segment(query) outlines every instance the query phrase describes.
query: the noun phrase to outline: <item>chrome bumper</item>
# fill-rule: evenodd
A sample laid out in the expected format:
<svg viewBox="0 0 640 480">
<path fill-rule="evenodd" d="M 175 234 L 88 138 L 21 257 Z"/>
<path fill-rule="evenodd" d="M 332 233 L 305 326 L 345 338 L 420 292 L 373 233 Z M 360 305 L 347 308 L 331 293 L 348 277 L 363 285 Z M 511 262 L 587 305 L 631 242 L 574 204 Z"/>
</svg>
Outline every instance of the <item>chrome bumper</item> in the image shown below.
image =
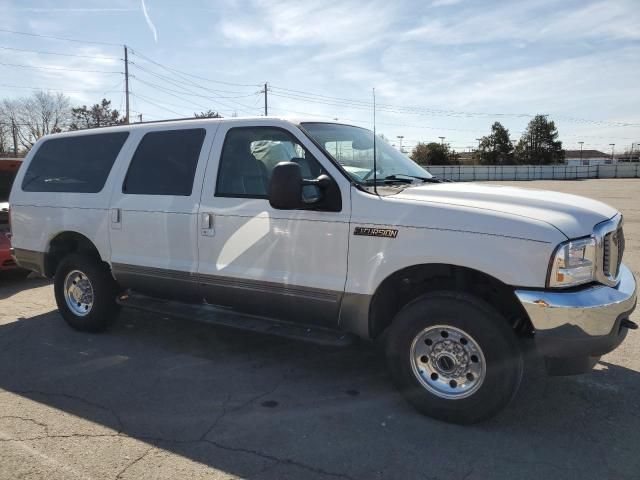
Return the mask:
<svg viewBox="0 0 640 480">
<path fill-rule="evenodd" d="M 599 337 L 610 335 L 623 316 L 630 314 L 636 306 L 637 292 L 636 282 L 632 272 L 624 265 L 620 266 L 620 280 L 617 286 L 613 287 L 599 285 L 587 288 L 583 290 L 566 292 L 542 290 L 516 290 L 515 294 L 522 304 L 536 330 L 536 334 L 551 335 L 572 340 L 580 338 Z"/>
</svg>

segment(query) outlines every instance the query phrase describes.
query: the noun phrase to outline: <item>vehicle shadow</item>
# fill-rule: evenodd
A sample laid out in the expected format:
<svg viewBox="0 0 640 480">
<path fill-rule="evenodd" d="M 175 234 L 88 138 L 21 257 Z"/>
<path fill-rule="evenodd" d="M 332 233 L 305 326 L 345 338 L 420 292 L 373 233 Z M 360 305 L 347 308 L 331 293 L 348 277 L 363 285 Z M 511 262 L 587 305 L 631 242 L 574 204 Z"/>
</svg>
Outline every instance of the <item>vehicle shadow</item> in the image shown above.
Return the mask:
<svg viewBox="0 0 640 480">
<path fill-rule="evenodd" d="M 640 443 L 640 420 L 637 413 L 640 396 L 640 373 L 605 362 L 591 376 L 547 378 L 530 359 L 531 371 L 514 403 L 497 418 L 475 426 L 448 425 L 419 415 L 396 393 L 388 377 L 380 350 L 365 342 L 345 349 L 333 349 L 195 323 L 183 322 L 125 310 L 111 331 L 97 336 L 70 331 L 56 311 L 0 325 L 0 389 L 0 416 L 21 416 L 43 426 L 43 432 L 28 435 L 89 435 L 87 429 L 97 428 L 98 434 L 133 437 L 149 445 L 239 477 L 280 478 L 317 478 L 342 475 L 346 478 L 563 478 L 633 478 L 640 469 L 635 449 Z M 21 404 L 16 398 L 37 402 L 38 408 Z M 65 426 L 56 424 L 60 411 L 66 414 Z M 19 413 L 5 412 L 18 407 Z"/>
<path fill-rule="evenodd" d="M 52 282 L 51 280 L 20 270 L 10 270 L 0 272 L 0 300 L 10 297 L 23 290 L 46 285 Z"/>
</svg>

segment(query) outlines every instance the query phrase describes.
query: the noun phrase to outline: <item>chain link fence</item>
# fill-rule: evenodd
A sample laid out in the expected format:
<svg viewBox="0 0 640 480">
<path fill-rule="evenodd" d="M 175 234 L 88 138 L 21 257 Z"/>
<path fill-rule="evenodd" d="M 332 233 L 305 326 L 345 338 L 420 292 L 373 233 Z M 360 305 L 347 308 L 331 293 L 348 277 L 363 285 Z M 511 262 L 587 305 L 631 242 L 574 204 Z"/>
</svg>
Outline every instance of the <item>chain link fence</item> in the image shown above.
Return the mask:
<svg viewBox="0 0 640 480">
<path fill-rule="evenodd" d="M 620 164 L 580 166 L 562 165 L 550 165 L 538 166 L 534 165 L 500 166 L 461 165 L 457 166 L 426 166 L 427 170 L 436 177 L 448 180 L 459 181 L 506 180 L 510 181 L 517 180 L 568 180 L 602 178 L 640 178 L 640 163 L 620 163 Z"/>
</svg>

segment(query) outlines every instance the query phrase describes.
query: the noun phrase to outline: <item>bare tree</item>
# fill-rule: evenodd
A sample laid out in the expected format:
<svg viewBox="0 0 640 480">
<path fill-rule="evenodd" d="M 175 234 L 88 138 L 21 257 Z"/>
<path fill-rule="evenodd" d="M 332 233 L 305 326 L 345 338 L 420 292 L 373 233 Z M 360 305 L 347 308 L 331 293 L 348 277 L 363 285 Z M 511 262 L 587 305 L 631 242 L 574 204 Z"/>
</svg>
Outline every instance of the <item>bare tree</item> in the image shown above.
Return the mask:
<svg viewBox="0 0 640 480">
<path fill-rule="evenodd" d="M 60 132 L 68 126 L 71 116 L 70 99 L 62 93 L 54 94 L 50 92 L 38 91 L 30 96 L 14 100 L 5 100 L 2 104 L 4 123 L 9 125 L 16 124 L 18 140 L 23 149 L 29 150 L 38 139 L 47 134 Z"/>
<path fill-rule="evenodd" d="M 0 110 L 0 157 L 8 156 L 11 148 L 11 125 L 3 121 L 3 116 Z"/>
</svg>

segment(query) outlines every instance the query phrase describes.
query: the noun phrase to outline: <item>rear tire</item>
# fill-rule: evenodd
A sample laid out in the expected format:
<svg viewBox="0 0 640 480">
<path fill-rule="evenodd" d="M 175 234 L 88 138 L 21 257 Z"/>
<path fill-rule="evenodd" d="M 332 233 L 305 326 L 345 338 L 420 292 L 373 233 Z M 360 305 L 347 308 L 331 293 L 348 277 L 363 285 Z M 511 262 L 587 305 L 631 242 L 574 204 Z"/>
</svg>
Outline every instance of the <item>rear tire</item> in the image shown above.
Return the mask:
<svg viewBox="0 0 640 480">
<path fill-rule="evenodd" d="M 394 382 L 400 391 L 415 408 L 427 415 L 446 422 L 462 424 L 474 423 L 490 418 L 506 407 L 516 394 L 522 378 L 523 366 L 522 354 L 516 336 L 503 316 L 482 300 L 467 294 L 452 292 L 433 292 L 420 297 L 403 308 L 396 316 L 391 326 L 386 346 L 387 360 Z"/>
<path fill-rule="evenodd" d="M 64 258 L 58 266 L 54 279 L 54 289 L 57 306 L 62 316 L 69 325 L 76 330 L 91 332 L 103 331 L 111 325 L 117 315 L 119 308 L 116 302 L 118 287 L 109 270 L 99 259 L 85 254 L 74 253 Z"/>
</svg>

